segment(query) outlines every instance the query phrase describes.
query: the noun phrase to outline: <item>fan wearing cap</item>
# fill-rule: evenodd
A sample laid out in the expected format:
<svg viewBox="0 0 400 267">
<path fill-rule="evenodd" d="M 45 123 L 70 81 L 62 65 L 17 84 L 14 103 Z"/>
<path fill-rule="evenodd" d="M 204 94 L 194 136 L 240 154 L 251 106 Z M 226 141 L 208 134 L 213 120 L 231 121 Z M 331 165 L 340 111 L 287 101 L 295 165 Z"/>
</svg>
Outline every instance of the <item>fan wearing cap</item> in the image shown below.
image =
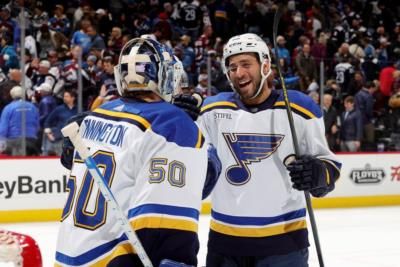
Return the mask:
<svg viewBox="0 0 400 267">
<path fill-rule="evenodd" d="M 24 89 L 19 86 L 15 86 L 10 90 L 10 94 L 13 101 L 5 106 L 1 114 L 0 123 L 0 150 L 5 150 L 10 154 L 14 156 L 17 155 L 23 155 L 23 149 L 22 144 L 23 132 L 22 127 L 25 127 L 26 147 L 27 155 L 39 155 L 38 149 L 36 144 L 39 128 L 39 115 L 38 108 L 32 103 L 22 99 L 25 93 Z M 22 126 L 23 117 L 25 113 L 25 125 Z"/>
<path fill-rule="evenodd" d="M 38 88 L 41 84 L 45 83 L 49 85 L 52 90 L 56 82 L 56 78 L 51 72 L 50 74 L 51 63 L 47 60 L 41 60 L 38 66 L 38 70 L 34 74 L 32 78 L 33 87 L 34 89 Z"/>
<path fill-rule="evenodd" d="M 288 89 L 287 94 L 290 100 L 301 153 L 298 157 L 294 157 L 292 135 L 285 108 L 283 90 L 273 90 L 270 84 L 271 72 L 271 61 L 269 47 L 259 36 L 249 33 L 231 37 L 224 48 L 222 65 L 233 92 L 220 93 L 206 98 L 196 122 L 209 141 L 216 147 L 223 167 L 218 182 L 211 195 L 212 208 L 206 267 L 237 266 L 304 267 L 308 266 L 308 235 L 306 221 L 306 206 L 303 191 L 309 191 L 314 197 L 321 197 L 333 190 L 340 173 L 340 164 L 337 158 L 329 149 L 326 143 L 322 114 L 319 106 L 308 96 L 298 91 Z"/>
<path fill-rule="evenodd" d="M 45 121 L 48 115 L 57 105 L 56 99 L 53 95 L 52 89 L 50 85 L 46 83 L 42 83 L 40 86 L 35 89 L 35 92 L 34 101 L 38 103 L 39 112 L 40 118 L 40 124 L 42 130 L 44 126 L 44 121 Z"/>
<path fill-rule="evenodd" d="M 217 92 L 217 90 L 212 84 L 210 89 L 209 87 L 208 84 L 208 75 L 206 74 L 199 74 L 198 79 L 198 83 L 195 88 L 195 92 L 203 96 L 204 97 L 206 97 L 210 95 L 215 95 Z"/>
</svg>

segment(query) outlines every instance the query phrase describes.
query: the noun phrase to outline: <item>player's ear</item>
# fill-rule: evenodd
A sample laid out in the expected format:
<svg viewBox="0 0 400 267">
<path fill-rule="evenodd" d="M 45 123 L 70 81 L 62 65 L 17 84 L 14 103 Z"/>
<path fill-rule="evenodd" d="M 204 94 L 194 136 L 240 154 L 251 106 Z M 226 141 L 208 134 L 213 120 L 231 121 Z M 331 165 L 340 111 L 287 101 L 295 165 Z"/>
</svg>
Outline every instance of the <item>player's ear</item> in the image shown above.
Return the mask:
<svg viewBox="0 0 400 267">
<path fill-rule="evenodd" d="M 266 59 L 263 64 L 262 66 L 264 75 L 267 75 L 270 70 L 271 66 L 271 65 L 270 61 Z"/>
</svg>

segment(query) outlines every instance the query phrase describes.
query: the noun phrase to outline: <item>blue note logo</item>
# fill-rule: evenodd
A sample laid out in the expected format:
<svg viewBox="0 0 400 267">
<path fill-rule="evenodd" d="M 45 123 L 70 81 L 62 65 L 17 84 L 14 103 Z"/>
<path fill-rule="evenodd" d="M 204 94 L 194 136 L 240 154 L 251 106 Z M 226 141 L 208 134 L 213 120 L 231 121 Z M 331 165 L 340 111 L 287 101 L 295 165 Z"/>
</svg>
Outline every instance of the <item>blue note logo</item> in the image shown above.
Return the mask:
<svg viewBox="0 0 400 267">
<path fill-rule="evenodd" d="M 248 182 L 251 177 L 251 174 L 248 165 L 255 163 L 267 158 L 275 152 L 281 143 L 285 135 L 269 134 L 228 133 L 223 133 L 224 138 L 237 164 L 228 167 L 226 171 L 226 177 L 229 183 L 236 185 L 242 185 Z"/>
</svg>

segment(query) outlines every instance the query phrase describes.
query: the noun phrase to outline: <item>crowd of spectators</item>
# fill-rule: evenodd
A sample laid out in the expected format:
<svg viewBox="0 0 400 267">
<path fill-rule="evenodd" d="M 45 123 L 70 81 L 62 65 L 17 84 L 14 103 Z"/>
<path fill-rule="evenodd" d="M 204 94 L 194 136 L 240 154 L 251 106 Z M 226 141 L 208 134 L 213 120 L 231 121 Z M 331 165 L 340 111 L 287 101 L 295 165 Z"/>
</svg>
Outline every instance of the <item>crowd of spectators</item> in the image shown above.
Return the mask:
<svg viewBox="0 0 400 267">
<path fill-rule="evenodd" d="M 25 133 L 29 140 L 29 155 L 58 155 L 60 151 L 60 129 L 68 118 L 78 112 L 76 106 L 79 72 L 82 77 L 83 110 L 90 110 L 117 96 L 117 92 L 113 72 L 121 48 L 131 38 L 146 35 L 170 46 L 181 60 L 187 75 L 186 90 L 207 96 L 231 89 L 222 70 L 222 49 L 227 40 L 238 33 L 251 32 L 262 36 L 270 47 L 273 55 L 277 53 L 281 60 L 273 64 L 280 64 L 288 88 L 298 90 L 310 95 L 323 108 L 326 127 L 326 138 L 333 151 L 361 151 L 400 150 L 400 7 L 395 1 L 325 0 L 274 1 L 270 0 L 153 0 L 149 1 L 127 0 L 96 1 L 90 0 L 12 0 L 0 9 L 0 107 L 1 115 L 0 150 L 16 156 L 20 151 L 11 147 L 22 134 L 21 126 L 16 126 L 21 120 L 20 110 L 28 110 Z M 278 47 L 273 47 L 272 22 L 278 3 L 284 3 L 286 8 L 279 25 Z M 275 67 L 270 81 L 278 91 L 281 87 Z M 20 71 L 21 52 L 23 48 L 25 69 Z M 319 89 L 322 77 L 323 89 Z"/>
</svg>

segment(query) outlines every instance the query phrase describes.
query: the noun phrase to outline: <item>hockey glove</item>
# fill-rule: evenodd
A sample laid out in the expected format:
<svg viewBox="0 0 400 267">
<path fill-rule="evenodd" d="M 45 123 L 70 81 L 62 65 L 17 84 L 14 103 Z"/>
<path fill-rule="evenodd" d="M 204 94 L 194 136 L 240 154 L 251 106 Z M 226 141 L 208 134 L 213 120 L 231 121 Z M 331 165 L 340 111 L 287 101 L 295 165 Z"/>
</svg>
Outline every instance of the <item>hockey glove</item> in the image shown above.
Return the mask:
<svg viewBox="0 0 400 267">
<path fill-rule="evenodd" d="M 64 137 L 63 140 L 62 148 L 62 152 L 60 160 L 62 165 L 66 168 L 70 170 L 71 170 L 73 161 L 74 153 L 74 149 L 75 149 L 72 143 L 68 137 Z M 75 115 L 68 119 L 66 124 L 64 125 L 67 125 L 71 123 L 76 122 L 80 125 L 85 117 L 91 113 L 89 112 L 85 112 Z"/>
<path fill-rule="evenodd" d="M 289 164 L 288 163 L 287 169 L 293 183 L 293 188 L 302 191 L 310 191 L 313 196 L 319 197 L 324 195 L 330 191 L 330 187 L 327 175 L 327 169 L 323 161 L 315 157 L 308 155 L 303 155 L 298 158 Z"/>
<path fill-rule="evenodd" d="M 202 194 L 202 199 L 204 199 L 211 193 L 217 182 L 220 174 L 221 172 L 222 166 L 216 151 L 215 147 L 211 144 L 210 143 L 207 152 L 208 150 L 208 164 L 206 178 Z"/>
<path fill-rule="evenodd" d="M 202 104 L 203 100 L 202 96 L 196 93 L 192 94 L 194 95 L 186 94 L 180 94 L 173 97 L 172 103 L 186 112 L 194 121 L 196 120 L 200 113 L 200 108 Z"/>
</svg>

